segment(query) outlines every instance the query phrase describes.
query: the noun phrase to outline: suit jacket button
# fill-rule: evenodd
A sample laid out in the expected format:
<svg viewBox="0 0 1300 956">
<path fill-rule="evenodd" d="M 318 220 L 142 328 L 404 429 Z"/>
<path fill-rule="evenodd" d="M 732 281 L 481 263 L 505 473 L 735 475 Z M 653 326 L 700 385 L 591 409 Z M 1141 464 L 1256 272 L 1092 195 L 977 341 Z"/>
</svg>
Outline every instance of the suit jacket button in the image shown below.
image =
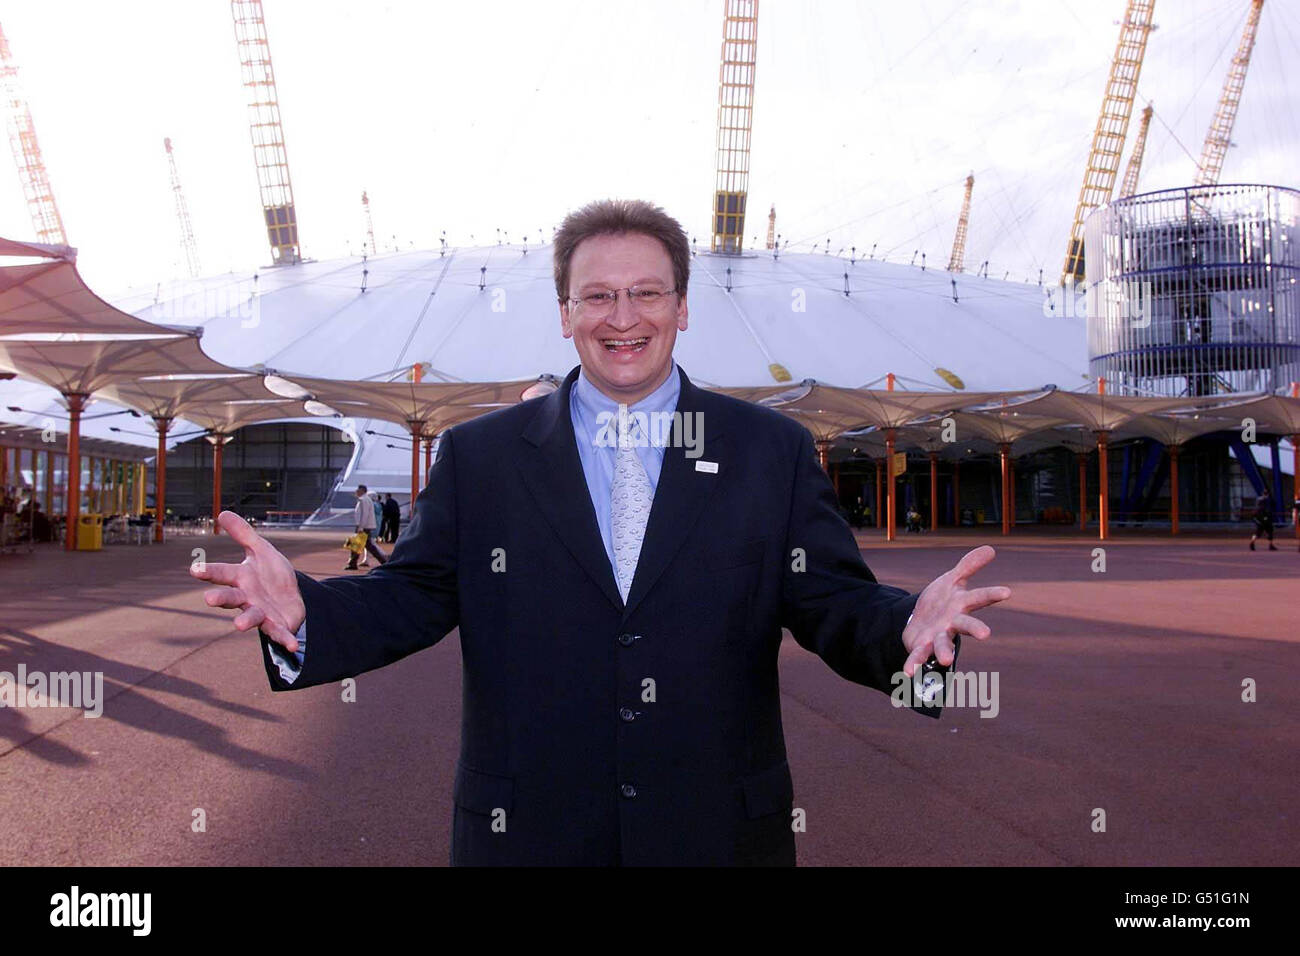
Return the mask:
<svg viewBox="0 0 1300 956">
<path fill-rule="evenodd" d="M 618 636 L 618 641 L 622 646 L 627 647 L 631 646 L 634 642 L 636 638 L 631 633 L 623 633 Z"/>
<path fill-rule="evenodd" d="M 619 714 L 620 718 L 625 722 L 633 722 L 636 718 L 636 713 L 628 708 L 625 707 L 620 709 Z"/>
<path fill-rule="evenodd" d="M 621 796 L 627 799 L 633 799 L 636 797 L 637 793 L 636 787 L 629 783 L 624 783 L 620 788 Z"/>
</svg>

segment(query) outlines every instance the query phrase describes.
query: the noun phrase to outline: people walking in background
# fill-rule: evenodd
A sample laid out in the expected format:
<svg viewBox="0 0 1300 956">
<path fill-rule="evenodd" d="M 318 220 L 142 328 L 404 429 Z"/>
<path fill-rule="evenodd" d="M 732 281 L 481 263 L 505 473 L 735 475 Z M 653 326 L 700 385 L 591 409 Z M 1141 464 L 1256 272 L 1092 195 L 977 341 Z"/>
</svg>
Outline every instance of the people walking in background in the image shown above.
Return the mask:
<svg viewBox="0 0 1300 956">
<path fill-rule="evenodd" d="M 1269 550 L 1278 550 L 1273 542 L 1274 528 L 1269 496 L 1262 495 L 1257 498 L 1255 511 L 1253 517 L 1255 530 L 1251 537 L 1249 547 L 1251 551 L 1255 550 L 1255 540 L 1263 534 L 1266 534 L 1269 542 Z"/>
<path fill-rule="evenodd" d="M 862 529 L 865 518 L 865 509 L 862 497 L 857 497 L 853 505 L 850 510 L 850 522 L 855 529 Z"/>
<path fill-rule="evenodd" d="M 355 492 L 357 500 L 354 511 L 354 530 L 358 533 L 364 533 L 366 537 L 365 552 L 374 556 L 378 564 L 385 564 L 386 557 L 373 541 L 376 525 L 374 504 L 367 496 L 367 486 L 359 485 Z M 344 570 L 358 570 L 357 556 L 354 552 Z"/>
<path fill-rule="evenodd" d="M 395 543 L 399 535 L 401 515 L 400 506 L 391 493 L 387 493 L 383 505 L 383 519 L 381 523 L 380 540 L 390 543 Z"/>
<path fill-rule="evenodd" d="M 373 509 L 376 530 L 382 526 L 382 506 L 377 492 L 369 499 Z M 365 567 L 369 566 L 369 554 L 361 554 L 360 566 Z M 369 536 L 376 540 L 381 540 L 378 530 Z"/>
</svg>

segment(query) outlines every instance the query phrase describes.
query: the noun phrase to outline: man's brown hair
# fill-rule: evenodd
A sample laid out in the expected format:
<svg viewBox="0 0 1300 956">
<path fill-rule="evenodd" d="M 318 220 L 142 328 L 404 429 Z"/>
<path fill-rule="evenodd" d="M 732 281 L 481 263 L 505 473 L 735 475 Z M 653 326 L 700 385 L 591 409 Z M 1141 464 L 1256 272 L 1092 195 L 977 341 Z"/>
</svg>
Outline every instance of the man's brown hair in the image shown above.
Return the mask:
<svg viewBox="0 0 1300 956">
<path fill-rule="evenodd" d="M 691 254 L 688 239 L 681 225 L 660 207 L 643 200 L 596 200 L 567 215 L 554 238 L 553 262 L 557 296 L 563 304 L 569 297 L 570 262 L 574 251 L 583 240 L 600 235 L 638 233 L 660 240 L 670 258 L 677 292 L 681 298 L 685 297 L 689 278 Z"/>
</svg>

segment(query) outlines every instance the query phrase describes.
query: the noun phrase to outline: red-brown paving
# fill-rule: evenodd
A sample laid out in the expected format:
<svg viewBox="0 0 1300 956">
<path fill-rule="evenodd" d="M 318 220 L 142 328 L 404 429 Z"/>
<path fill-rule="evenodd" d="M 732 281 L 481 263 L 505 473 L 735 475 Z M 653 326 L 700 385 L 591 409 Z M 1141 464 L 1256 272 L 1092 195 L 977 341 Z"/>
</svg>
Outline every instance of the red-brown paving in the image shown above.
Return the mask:
<svg viewBox="0 0 1300 956">
<path fill-rule="evenodd" d="M 887 696 L 846 683 L 788 638 L 781 654 L 785 729 L 798 807 L 807 825 L 797 838 L 800 864 L 1190 865 L 1300 864 L 1300 811 L 1295 804 L 1300 723 L 1300 555 L 1289 529 L 1280 529 L 1277 552 L 1247 550 L 1246 526 L 1232 534 L 1115 531 L 1112 539 L 1029 530 L 903 535 L 891 545 L 873 531 L 860 534 L 866 560 L 881 581 L 916 590 L 981 542 L 993 544 L 999 556 L 975 584 L 1006 584 L 1015 592 L 1007 604 L 982 612 L 994 638 L 963 644 L 962 669 L 998 674 L 997 716 L 983 719 L 978 707 L 951 710 L 936 722 L 893 708 Z M 211 560 L 231 560 L 235 551 L 225 536 L 70 554 L 50 548 L 28 556 L 0 556 L 0 671 L 102 671 L 105 715 L 90 720 L 69 709 L 0 709 L 0 864 L 445 864 L 459 726 L 459 650 L 456 638 L 358 680 L 356 703 L 343 703 L 337 686 L 271 695 L 254 638 L 231 631 L 228 614 L 206 608 L 188 570 L 196 546 Z M 277 535 L 276 541 L 305 571 L 320 576 L 338 573 L 345 558 L 337 533 Z M 1242 702 L 1245 680 L 1256 682 L 1256 703 Z M 1105 547 L 1105 572 L 1093 572 L 1096 547 Z M 1093 832 L 1098 809 L 1105 813 L 1105 832 Z M 200 809 L 207 831 L 193 829 Z"/>
</svg>

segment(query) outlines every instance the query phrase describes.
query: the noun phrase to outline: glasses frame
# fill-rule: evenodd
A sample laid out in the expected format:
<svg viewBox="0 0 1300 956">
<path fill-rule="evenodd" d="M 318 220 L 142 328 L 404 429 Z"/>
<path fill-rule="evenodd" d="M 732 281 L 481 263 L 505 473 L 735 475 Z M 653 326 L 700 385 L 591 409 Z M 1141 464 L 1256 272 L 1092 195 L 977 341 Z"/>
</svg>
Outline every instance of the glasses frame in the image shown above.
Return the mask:
<svg viewBox="0 0 1300 956">
<path fill-rule="evenodd" d="M 620 292 L 626 292 L 629 304 L 633 309 L 639 311 L 644 308 L 651 310 L 659 305 L 666 296 L 678 294 L 678 290 L 674 288 L 666 290 L 643 290 L 647 291 L 657 291 L 661 294 L 651 302 L 638 302 L 634 295 L 641 287 L 635 286 L 609 290 L 599 293 L 590 293 L 584 297 L 568 297 L 565 301 L 574 308 L 580 308 L 585 305 L 590 312 L 593 307 L 586 299 L 599 296 L 604 302 L 609 304 L 609 308 L 602 313 L 597 313 L 597 317 L 606 317 L 617 309 L 618 297 Z M 612 294 L 612 299 L 603 298 Z"/>
</svg>

